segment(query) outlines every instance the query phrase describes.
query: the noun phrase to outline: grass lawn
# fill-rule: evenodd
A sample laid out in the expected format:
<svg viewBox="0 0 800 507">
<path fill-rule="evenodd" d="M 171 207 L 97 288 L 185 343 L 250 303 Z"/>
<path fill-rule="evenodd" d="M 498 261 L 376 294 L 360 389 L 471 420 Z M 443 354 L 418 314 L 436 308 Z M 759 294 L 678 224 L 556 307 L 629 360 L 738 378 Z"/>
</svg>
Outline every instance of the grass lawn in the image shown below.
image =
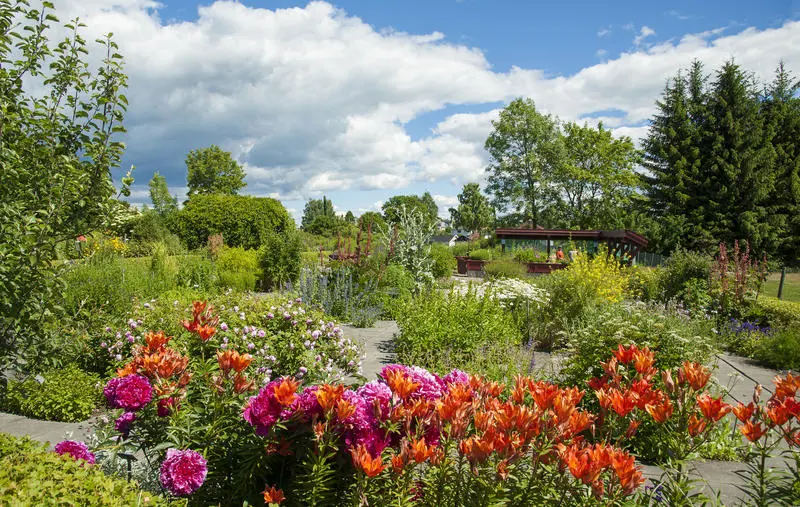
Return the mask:
<svg viewBox="0 0 800 507">
<path fill-rule="evenodd" d="M 782 299 L 792 301 L 800 302 L 800 273 L 787 273 L 784 285 Z M 769 296 L 777 297 L 778 288 L 780 279 L 780 273 L 770 273 L 762 289 L 762 293 Z"/>
</svg>

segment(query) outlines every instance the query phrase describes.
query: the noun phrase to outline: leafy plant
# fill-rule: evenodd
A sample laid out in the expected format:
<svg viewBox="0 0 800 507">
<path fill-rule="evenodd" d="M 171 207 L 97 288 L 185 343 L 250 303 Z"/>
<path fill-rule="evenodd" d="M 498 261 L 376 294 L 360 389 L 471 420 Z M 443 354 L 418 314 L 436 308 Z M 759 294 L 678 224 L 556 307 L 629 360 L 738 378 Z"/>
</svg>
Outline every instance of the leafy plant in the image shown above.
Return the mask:
<svg viewBox="0 0 800 507">
<path fill-rule="evenodd" d="M 257 250 L 249 250 L 239 247 L 225 247 L 220 250 L 215 260 L 219 284 L 224 287 L 229 287 L 241 290 L 254 290 L 257 282 L 261 275 L 260 270 L 258 252 Z"/>
<path fill-rule="evenodd" d="M 179 268 L 175 278 L 177 286 L 201 289 L 209 289 L 214 286 L 216 279 L 216 273 L 214 264 L 210 260 L 203 256 L 197 255 L 188 255 L 181 260 Z"/>
<path fill-rule="evenodd" d="M 476 249 L 469 252 L 469 258 L 475 260 L 489 261 L 493 259 L 494 255 L 493 251 L 489 249 L 479 248 L 481 249 Z"/>
<path fill-rule="evenodd" d="M 484 271 L 487 277 L 491 279 L 500 278 L 523 278 L 527 277 L 527 267 L 516 260 L 505 258 L 494 260 L 484 266 Z"/>
<path fill-rule="evenodd" d="M 21 506 L 46 505 L 56 502 L 61 504 L 111 506 L 125 507 L 135 505 L 159 506 L 164 505 L 181 505 L 186 503 L 181 501 L 170 502 L 158 495 L 140 489 L 123 479 L 108 477 L 97 466 L 87 466 L 68 457 L 49 452 L 46 444 L 39 443 L 27 438 L 17 438 L 0 432 L 0 503 L 6 505 L 17 505 Z"/>
<path fill-rule="evenodd" d="M 294 231 L 288 231 L 283 234 L 271 233 L 266 235 L 264 242 L 259 252 L 259 266 L 261 270 L 263 287 L 269 290 L 279 289 L 290 283 L 296 282 L 300 274 L 301 262 L 301 248 L 300 239 Z"/>
<path fill-rule="evenodd" d="M 73 366 L 62 369 L 45 372 L 41 377 L 29 378 L 22 382 L 10 380 L 3 398 L 3 410 L 30 417 L 52 421 L 79 422 L 88 419 L 100 402 L 100 377 L 85 372 Z"/>
<path fill-rule="evenodd" d="M 456 259 L 448 246 L 440 243 L 435 243 L 430 245 L 430 254 L 433 260 L 433 264 L 431 270 L 433 276 L 437 279 L 443 278 L 451 276 L 456 268 Z"/>
<path fill-rule="evenodd" d="M 381 315 L 382 310 L 377 289 L 377 283 L 373 280 L 368 280 L 363 284 L 358 281 L 355 267 L 343 265 L 332 269 L 306 268 L 302 271 L 296 290 L 302 300 L 321 309 L 326 313 L 341 319 L 350 321 L 357 327 L 371 327 Z"/>
<path fill-rule="evenodd" d="M 396 221 L 392 230 L 382 230 L 384 246 L 388 254 L 388 260 L 404 266 L 414 277 L 418 288 L 428 286 L 435 280 L 432 271 L 434 262 L 430 255 L 430 247 L 429 243 L 434 231 L 430 216 L 415 208 L 407 209 L 405 205 L 401 206 L 393 211 Z"/>
<path fill-rule="evenodd" d="M 712 259 L 706 254 L 679 249 L 673 252 L 659 271 L 659 282 L 661 293 L 661 301 L 667 301 L 679 297 L 684 290 L 686 284 L 692 280 L 709 281 Z"/>
</svg>

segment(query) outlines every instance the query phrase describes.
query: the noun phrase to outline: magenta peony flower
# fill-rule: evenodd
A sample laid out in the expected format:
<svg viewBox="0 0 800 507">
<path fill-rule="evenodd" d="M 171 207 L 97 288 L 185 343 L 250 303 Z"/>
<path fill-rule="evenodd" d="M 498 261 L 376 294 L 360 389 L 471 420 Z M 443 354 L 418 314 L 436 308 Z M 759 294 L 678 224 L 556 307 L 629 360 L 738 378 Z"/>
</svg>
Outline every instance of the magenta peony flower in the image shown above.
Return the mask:
<svg viewBox="0 0 800 507">
<path fill-rule="evenodd" d="M 266 436 L 273 425 L 282 417 L 289 417 L 292 413 L 291 408 L 284 410 L 284 407 L 276 400 L 274 395 L 275 387 L 284 380 L 280 378 L 272 381 L 262 388 L 258 394 L 250 398 L 243 411 L 243 418 L 249 423 L 256 428 L 256 433 L 261 436 Z"/>
<path fill-rule="evenodd" d="M 316 396 L 319 387 L 318 385 L 314 385 L 305 388 L 297 397 L 295 401 L 290 408 L 292 412 L 299 413 L 304 421 L 310 421 L 316 416 L 320 416 L 322 413 L 322 408 Z"/>
<path fill-rule="evenodd" d="M 414 366 L 409 369 L 412 380 L 420 385 L 419 389 L 415 392 L 413 396 L 418 397 L 423 397 L 429 400 L 434 400 L 442 397 L 444 384 L 439 377 L 427 371 L 426 369 Z"/>
<path fill-rule="evenodd" d="M 377 381 L 371 381 L 359 388 L 356 392 L 375 410 L 376 407 L 381 418 L 387 418 L 390 411 L 390 403 L 392 396 L 391 389 L 384 383 Z"/>
<path fill-rule="evenodd" d="M 147 378 L 141 375 L 133 374 L 120 379 L 113 390 L 113 399 L 112 406 L 119 408 L 123 408 L 128 411 L 135 411 L 141 409 L 152 400 L 152 388 Z M 114 379 L 106 386 L 108 390 Z"/>
<path fill-rule="evenodd" d="M 167 449 L 166 458 L 162 463 L 160 469 L 160 480 L 162 485 L 175 496 L 187 496 L 201 487 L 206 477 L 207 471 L 207 460 L 199 453 L 192 450 Z"/>
<path fill-rule="evenodd" d="M 60 455 L 69 455 L 75 460 L 83 460 L 90 464 L 95 464 L 95 455 L 89 451 L 85 443 L 83 442 L 70 440 L 66 440 L 57 444 L 54 449 L 55 452 Z"/>
<path fill-rule="evenodd" d="M 408 366 L 400 364 L 388 364 L 383 367 L 379 374 L 384 380 L 387 378 L 387 374 L 391 371 L 395 370 L 399 370 L 407 374 L 411 375 L 410 369 Z"/>
<path fill-rule="evenodd" d="M 458 369 L 454 369 L 443 378 L 443 382 L 448 386 L 455 383 L 464 384 L 469 384 L 469 374 Z"/>
<path fill-rule="evenodd" d="M 115 422 L 115 429 L 121 433 L 126 439 L 128 437 L 132 424 L 136 418 L 136 413 L 129 411 L 125 411 Z"/>
<path fill-rule="evenodd" d="M 158 400 L 157 405 L 157 415 L 160 417 L 165 417 L 169 416 L 172 411 L 177 411 L 179 406 L 178 399 L 170 397 L 172 398 L 167 398 Z"/>
<path fill-rule="evenodd" d="M 116 390 L 122 379 L 118 377 L 114 377 L 109 380 L 107 384 L 104 388 L 103 393 L 108 403 L 111 408 L 121 408 L 118 404 L 115 396 Z"/>
</svg>

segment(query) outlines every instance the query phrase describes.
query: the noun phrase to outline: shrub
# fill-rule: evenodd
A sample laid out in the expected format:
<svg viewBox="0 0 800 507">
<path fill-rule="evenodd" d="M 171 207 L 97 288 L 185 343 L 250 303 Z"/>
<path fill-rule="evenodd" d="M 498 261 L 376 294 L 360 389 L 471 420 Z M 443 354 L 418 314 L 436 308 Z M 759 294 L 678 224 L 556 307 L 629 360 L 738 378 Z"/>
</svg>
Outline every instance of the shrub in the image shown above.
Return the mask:
<svg viewBox="0 0 800 507">
<path fill-rule="evenodd" d="M 433 260 L 433 265 L 431 269 L 434 278 L 438 279 L 451 276 L 457 265 L 456 260 L 449 247 L 446 245 L 439 243 L 430 244 L 430 254 Z"/>
<path fill-rule="evenodd" d="M 633 266 L 629 271 L 629 285 L 627 291 L 629 296 L 640 299 L 644 301 L 655 301 L 661 299 L 661 288 L 660 284 L 661 276 L 661 268 L 654 267 Z"/>
<path fill-rule="evenodd" d="M 298 235 L 293 231 L 288 231 L 284 234 L 271 233 L 266 235 L 263 245 L 259 251 L 259 264 L 262 274 L 263 287 L 268 290 L 278 289 L 289 283 L 295 283 L 300 275 L 301 261 L 301 245 Z"/>
<path fill-rule="evenodd" d="M 178 272 L 175 278 L 177 286 L 205 290 L 209 289 L 214 286 L 216 279 L 215 265 L 210 260 L 203 256 L 197 255 L 187 255 L 180 259 Z"/>
<path fill-rule="evenodd" d="M 752 311 L 752 316 L 764 320 L 766 324 L 772 327 L 784 327 L 800 325 L 800 302 L 787 301 L 768 296 L 760 295 L 754 305 Z"/>
<path fill-rule="evenodd" d="M 527 267 L 513 259 L 503 258 L 501 259 L 493 260 L 484 266 L 484 271 L 487 277 L 491 279 L 502 278 L 523 278 L 527 277 Z"/>
<path fill-rule="evenodd" d="M 435 280 L 432 271 L 434 262 L 430 254 L 430 247 L 429 243 L 434 231 L 429 217 L 417 209 L 407 209 L 403 204 L 396 212 L 398 221 L 392 230 L 383 231 L 383 244 L 389 256 L 389 260 L 404 266 L 414 277 L 418 288 L 429 286 Z"/>
<path fill-rule="evenodd" d="M 787 370 L 800 370 L 800 324 L 795 324 L 790 326 L 776 329 L 768 334 L 762 334 L 755 344 L 752 356 L 769 366 L 773 368 Z"/>
<path fill-rule="evenodd" d="M 587 313 L 583 324 L 578 324 L 569 331 L 567 352 L 568 358 L 562 373 L 567 383 L 582 386 L 588 378 L 604 375 L 600 364 L 619 343 L 634 344 L 641 347 L 646 346 L 657 353 L 657 368 L 675 368 L 685 361 L 705 362 L 714 350 L 712 336 L 712 321 L 687 318 L 673 309 L 640 303 L 627 303 L 610 305 L 596 308 Z"/>
<path fill-rule="evenodd" d="M 513 257 L 520 262 L 528 263 L 529 262 L 547 262 L 547 256 L 546 252 L 539 252 L 533 249 L 527 248 L 518 249 L 513 252 Z"/>
<path fill-rule="evenodd" d="M 254 290 L 257 282 L 261 275 L 259 265 L 259 256 L 257 250 L 249 250 L 239 247 L 224 247 L 219 251 L 215 261 L 219 285 L 225 287 L 229 287 L 241 290 Z"/>
<path fill-rule="evenodd" d="M 408 364 L 416 364 L 441 371 L 447 368 L 460 367 L 474 360 L 477 353 L 488 345 L 500 347 L 518 347 L 523 344 L 523 337 L 512 316 L 491 294 L 478 295 L 472 290 L 463 295 L 456 293 L 444 294 L 437 290 L 422 292 L 402 306 L 397 317 L 400 334 L 394 341 L 399 361 Z"/>
<path fill-rule="evenodd" d="M 193 195 L 177 214 L 177 225 L 180 237 L 191 250 L 205 246 L 210 235 L 219 234 L 223 236 L 225 244 L 232 246 L 238 246 L 250 249 L 257 249 L 267 240 L 271 232 L 281 234 L 294 230 L 293 221 L 281 203 L 275 199 L 233 195 Z"/>
<path fill-rule="evenodd" d="M 687 282 L 698 279 L 708 282 L 710 275 L 712 260 L 708 255 L 701 253 L 691 252 L 684 250 L 677 250 L 669 257 L 660 271 L 660 279 L 661 297 L 664 302 L 673 299 L 678 298 L 684 289 Z"/>
<path fill-rule="evenodd" d="M 493 256 L 493 251 L 489 249 L 476 249 L 469 252 L 469 259 L 488 261 L 492 260 Z"/>
<path fill-rule="evenodd" d="M 54 421 L 75 422 L 83 421 L 89 418 L 100 400 L 99 377 L 93 374 L 87 373 L 73 366 L 64 369 L 52 370 L 44 373 L 39 380 L 31 378 L 23 382 L 9 381 L 3 404 L 4 410 L 34 418 Z"/>
<path fill-rule="evenodd" d="M 20 506 L 37 505 L 86 505 L 127 507 L 133 505 L 159 506 L 171 504 L 160 496 L 140 490 L 134 485 L 122 479 L 108 477 L 96 466 L 85 465 L 67 456 L 63 456 L 48 451 L 47 445 L 36 442 L 28 438 L 18 438 L 0 432 L 0 504 Z"/>
</svg>

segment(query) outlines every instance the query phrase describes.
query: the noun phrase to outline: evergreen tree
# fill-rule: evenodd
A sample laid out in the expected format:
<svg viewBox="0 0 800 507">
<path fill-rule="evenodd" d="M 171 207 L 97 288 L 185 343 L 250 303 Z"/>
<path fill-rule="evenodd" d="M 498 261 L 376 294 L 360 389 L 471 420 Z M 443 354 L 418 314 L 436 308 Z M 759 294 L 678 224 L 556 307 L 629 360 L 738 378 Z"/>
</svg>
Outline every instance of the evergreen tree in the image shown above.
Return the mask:
<svg viewBox="0 0 800 507">
<path fill-rule="evenodd" d="M 774 79 L 766 91 L 763 109 L 767 126 L 775 134 L 772 141 L 776 157 L 775 163 L 776 177 L 774 196 L 775 207 L 772 217 L 778 225 L 786 229 L 787 233 L 777 249 L 777 256 L 785 262 L 796 263 L 800 258 L 800 148 L 797 144 L 800 140 L 800 100 L 795 95 L 800 87 L 800 82 L 796 81 L 781 61 L 776 71 Z"/>
<path fill-rule="evenodd" d="M 154 211 L 163 217 L 170 215 L 178 209 L 177 197 L 170 195 L 165 177 L 156 172 L 149 183 L 149 188 L 150 196 L 153 206 Z"/>
<path fill-rule="evenodd" d="M 303 229 L 307 229 L 314 221 L 317 217 L 321 216 L 335 218 L 335 213 L 332 202 L 324 196 L 322 199 L 311 199 L 306 203 L 301 221 L 301 225 Z"/>
</svg>

